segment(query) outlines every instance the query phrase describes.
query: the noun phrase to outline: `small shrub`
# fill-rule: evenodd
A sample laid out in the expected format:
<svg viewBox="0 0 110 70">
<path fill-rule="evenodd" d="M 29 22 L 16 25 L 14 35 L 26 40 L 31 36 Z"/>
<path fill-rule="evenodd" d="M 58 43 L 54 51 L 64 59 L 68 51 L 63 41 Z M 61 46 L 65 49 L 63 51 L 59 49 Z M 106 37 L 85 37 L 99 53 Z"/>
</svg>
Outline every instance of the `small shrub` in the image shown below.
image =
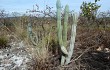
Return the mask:
<svg viewBox="0 0 110 70">
<path fill-rule="evenodd" d="M 80 7 L 82 14 L 81 15 L 85 17 L 89 20 L 92 18 L 93 19 L 95 19 L 97 12 L 97 11 L 101 6 L 96 3 L 101 0 L 95 0 L 95 2 L 94 3 L 88 2 L 90 3 L 85 2 L 84 1 Z"/>
<path fill-rule="evenodd" d="M 0 38 L 0 48 L 6 48 L 7 47 L 8 39 L 6 37 L 2 36 Z"/>
</svg>

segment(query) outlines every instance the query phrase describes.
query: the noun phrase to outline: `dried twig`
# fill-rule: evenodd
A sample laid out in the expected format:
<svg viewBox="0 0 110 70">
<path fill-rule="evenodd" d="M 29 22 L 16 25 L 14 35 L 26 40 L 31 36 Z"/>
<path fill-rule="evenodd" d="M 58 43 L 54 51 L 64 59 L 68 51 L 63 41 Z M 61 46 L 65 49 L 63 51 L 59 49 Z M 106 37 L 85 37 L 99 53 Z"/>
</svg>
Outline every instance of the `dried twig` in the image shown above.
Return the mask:
<svg viewBox="0 0 110 70">
<path fill-rule="evenodd" d="M 86 53 L 89 49 L 93 48 L 94 46 L 87 48 L 86 50 L 75 59 L 72 59 L 70 62 L 70 63 L 77 60 L 81 57 L 82 57 L 82 55 Z"/>
</svg>

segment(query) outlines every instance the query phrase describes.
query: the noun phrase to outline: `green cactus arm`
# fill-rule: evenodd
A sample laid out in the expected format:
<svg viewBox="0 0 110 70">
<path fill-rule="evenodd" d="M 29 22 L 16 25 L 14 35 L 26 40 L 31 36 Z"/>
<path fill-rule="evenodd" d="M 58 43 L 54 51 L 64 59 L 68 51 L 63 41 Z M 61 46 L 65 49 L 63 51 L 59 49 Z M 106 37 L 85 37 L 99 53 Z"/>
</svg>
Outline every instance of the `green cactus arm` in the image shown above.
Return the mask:
<svg viewBox="0 0 110 70">
<path fill-rule="evenodd" d="M 28 23 L 28 28 L 27 26 L 28 31 L 28 35 L 29 39 L 32 43 L 33 45 L 37 46 L 37 43 L 34 41 L 35 37 L 33 37 L 32 27 L 31 23 Z"/>
<path fill-rule="evenodd" d="M 62 25 L 59 25 L 59 30 L 58 34 L 59 42 L 60 46 L 63 45 L 62 36 Z"/>
<path fill-rule="evenodd" d="M 61 46 L 61 48 L 62 52 L 66 55 L 68 55 L 67 49 L 63 46 Z"/>
<path fill-rule="evenodd" d="M 61 5 L 60 0 L 57 0 L 56 6 L 57 8 L 57 27 L 58 37 L 59 45 L 62 46 L 63 45 L 62 36 L 62 31 L 61 18 Z"/>
<path fill-rule="evenodd" d="M 74 46 L 76 34 L 76 30 L 77 22 L 78 19 L 77 14 L 73 14 L 73 21 L 72 28 L 71 37 L 69 50 L 68 55 L 66 58 L 66 63 L 64 64 L 68 64 L 69 63 L 73 53 Z"/>
<path fill-rule="evenodd" d="M 27 26 L 28 32 L 29 37 L 31 34 L 32 36 L 32 28 L 31 23 L 28 23 L 28 28 Z"/>
<path fill-rule="evenodd" d="M 57 0 L 56 6 L 57 10 L 57 16 L 56 14 L 57 18 L 57 30 L 59 33 L 59 27 L 61 24 L 61 5 L 60 0 Z"/>
<path fill-rule="evenodd" d="M 64 15 L 65 14 L 64 18 L 63 31 L 63 44 L 66 48 L 67 46 L 67 28 L 68 30 L 67 26 L 69 13 L 69 6 L 67 4 L 65 7 Z"/>
<path fill-rule="evenodd" d="M 60 0 L 57 0 L 56 5 L 57 11 L 56 15 L 57 13 L 56 17 L 57 15 L 57 31 L 58 41 L 61 48 L 63 44 L 62 37 L 62 31 L 61 18 L 61 4 Z M 61 58 L 61 65 L 64 65 L 65 58 L 66 57 L 62 56 L 64 58 Z M 61 50 L 62 52 L 62 49 Z"/>
<path fill-rule="evenodd" d="M 61 5 L 60 0 L 57 0 L 56 6 L 57 4 L 56 8 L 57 6 L 57 26 L 58 38 L 59 43 L 60 47 L 63 47 L 64 46 L 62 38 L 62 32 L 63 28 L 61 24 Z M 64 50 L 61 49 L 62 52 L 64 52 Z M 65 54 L 67 52 L 63 53 Z M 68 5 L 67 8 L 68 10 Z M 65 47 L 65 49 L 66 49 L 66 48 Z"/>
</svg>

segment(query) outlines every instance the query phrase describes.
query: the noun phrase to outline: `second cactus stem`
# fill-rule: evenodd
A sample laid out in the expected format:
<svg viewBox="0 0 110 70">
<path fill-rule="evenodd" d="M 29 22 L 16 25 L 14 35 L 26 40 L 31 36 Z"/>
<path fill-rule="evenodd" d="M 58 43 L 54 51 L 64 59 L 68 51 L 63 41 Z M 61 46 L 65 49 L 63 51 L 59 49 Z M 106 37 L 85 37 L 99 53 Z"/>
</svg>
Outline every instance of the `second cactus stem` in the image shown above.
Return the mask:
<svg viewBox="0 0 110 70">
<path fill-rule="evenodd" d="M 28 23 L 28 28 L 27 26 L 28 31 L 28 35 L 29 39 L 35 47 L 36 45 L 37 47 L 37 41 L 35 41 L 36 37 L 33 35 L 32 28 L 32 24 L 30 23 Z"/>
</svg>

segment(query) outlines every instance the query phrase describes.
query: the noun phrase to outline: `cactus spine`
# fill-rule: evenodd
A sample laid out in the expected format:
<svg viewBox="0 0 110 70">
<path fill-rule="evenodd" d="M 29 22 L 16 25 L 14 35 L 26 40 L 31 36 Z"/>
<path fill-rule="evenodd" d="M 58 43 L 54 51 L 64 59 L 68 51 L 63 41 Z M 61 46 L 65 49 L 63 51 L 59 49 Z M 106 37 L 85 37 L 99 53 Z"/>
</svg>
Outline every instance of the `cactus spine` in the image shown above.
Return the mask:
<svg viewBox="0 0 110 70">
<path fill-rule="evenodd" d="M 60 0 L 57 0 L 56 6 L 57 8 L 57 31 L 58 35 L 57 33 L 58 37 L 58 41 L 61 48 L 61 51 L 64 52 L 62 53 L 66 55 L 62 55 L 61 61 L 61 65 L 68 64 L 69 63 L 73 52 L 75 40 L 76 34 L 77 18 L 77 17 L 74 13 L 73 18 L 73 22 L 72 27 L 71 38 L 70 45 L 68 53 L 66 47 L 67 49 L 67 24 L 68 22 L 69 8 L 67 4 L 65 7 L 64 15 L 65 13 L 64 19 L 64 23 L 62 27 L 61 22 L 61 5 Z"/>
</svg>

